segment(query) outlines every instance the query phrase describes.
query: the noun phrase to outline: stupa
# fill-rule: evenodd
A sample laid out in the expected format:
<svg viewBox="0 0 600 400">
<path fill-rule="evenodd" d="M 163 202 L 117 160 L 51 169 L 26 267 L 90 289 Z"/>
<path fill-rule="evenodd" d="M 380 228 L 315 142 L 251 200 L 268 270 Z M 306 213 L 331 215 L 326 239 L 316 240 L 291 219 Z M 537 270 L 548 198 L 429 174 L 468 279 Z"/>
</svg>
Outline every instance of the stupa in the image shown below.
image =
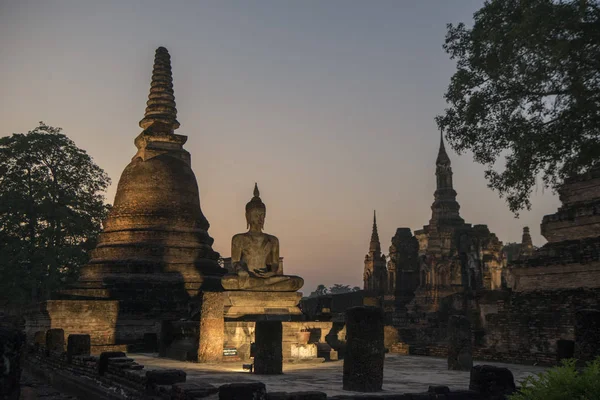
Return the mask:
<svg viewBox="0 0 600 400">
<path fill-rule="evenodd" d="M 63 328 L 67 335 L 71 333 L 91 334 L 92 348 L 97 352 L 142 342 L 144 335 L 161 335 L 161 324 L 166 321 L 188 318 L 201 313 L 204 294 L 212 290 L 221 291 L 220 278 L 226 271 L 218 265 L 219 254 L 212 249 L 213 240 L 208 233 L 209 224 L 201 209 L 197 181 L 191 168 L 190 153 L 183 148 L 188 136 L 173 133 L 179 126 L 173 88 L 170 56 L 166 48 L 160 46 L 156 51 L 150 92 L 144 117 L 139 124 L 143 131 L 133 140 L 138 150 L 121 175 L 113 205 L 88 264 L 82 268 L 79 280 L 68 288 L 57 293 L 28 318 L 27 329 L 31 332 L 52 328 Z"/>
</svg>

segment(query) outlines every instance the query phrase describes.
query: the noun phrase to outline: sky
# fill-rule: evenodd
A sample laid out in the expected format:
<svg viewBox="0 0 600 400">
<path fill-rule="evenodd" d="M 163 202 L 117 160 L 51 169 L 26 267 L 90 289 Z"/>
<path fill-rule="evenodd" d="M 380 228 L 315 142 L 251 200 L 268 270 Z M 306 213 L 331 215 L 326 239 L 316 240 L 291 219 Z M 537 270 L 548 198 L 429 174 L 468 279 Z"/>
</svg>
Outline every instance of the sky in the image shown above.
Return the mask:
<svg viewBox="0 0 600 400">
<path fill-rule="evenodd" d="M 310 293 L 318 284 L 362 286 L 362 275 L 371 232 L 373 210 L 377 210 L 379 234 L 385 254 L 397 227 L 421 228 L 430 218 L 435 186 L 435 164 L 440 136 L 433 118 L 446 108 L 443 96 L 456 66 L 442 49 L 447 23 L 469 22 L 484 1 L 466 0 L 301 0 L 205 0 L 201 1 L 109 0 L 0 0 L 0 137 L 34 129 L 39 121 L 58 127 L 94 158 L 113 180 L 106 199 L 112 203 L 121 172 L 136 152 L 132 141 L 141 131 L 137 124 L 143 115 L 148 94 L 155 48 L 165 46 L 171 55 L 180 130 L 175 133 L 189 136 L 185 148 L 191 153 L 203 210 L 211 225 L 209 233 L 215 240 L 213 248 L 228 257 L 232 235 L 245 231 L 244 207 L 257 181 L 267 209 L 265 231 L 279 237 L 285 272 L 305 278 L 303 292 Z M 521 242 L 522 226 L 530 226 L 535 246 L 546 243 L 538 228 L 543 215 L 554 213 L 560 204 L 557 196 L 539 186 L 532 197 L 533 208 L 515 219 L 503 199 L 487 187 L 483 166 L 474 163 L 471 154 L 458 155 L 449 149 L 462 217 L 471 224 L 485 224 L 504 242 Z"/>
</svg>

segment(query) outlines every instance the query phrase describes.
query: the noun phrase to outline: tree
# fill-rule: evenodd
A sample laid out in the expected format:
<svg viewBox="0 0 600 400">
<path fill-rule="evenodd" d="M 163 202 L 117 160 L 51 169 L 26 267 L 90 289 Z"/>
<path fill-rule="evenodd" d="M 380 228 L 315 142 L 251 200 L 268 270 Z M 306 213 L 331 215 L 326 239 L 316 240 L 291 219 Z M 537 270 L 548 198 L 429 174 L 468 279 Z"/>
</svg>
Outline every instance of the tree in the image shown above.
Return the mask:
<svg viewBox="0 0 600 400">
<path fill-rule="evenodd" d="M 338 294 L 351 292 L 352 290 L 350 286 L 348 285 L 339 284 L 335 284 L 329 288 L 329 293 L 334 294 Z"/>
<path fill-rule="evenodd" d="M 473 152 L 475 161 L 488 166 L 485 174 L 489 186 L 506 199 L 511 210 L 517 215 L 519 210 L 531 208 L 530 197 L 540 175 L 545 188 L 557 189 L 566 177 L 589 170 L 600 163 L 600 10 L 598 0 L 488 0 L 474 15 L 474 25 L 469 29 L 462 23 L 448 26 L 444 49 L 457 64 L 457 70 L 451 79 L 445 98 L 450 106 L 436 120 L 450 144 L 459 154 L 468 150 Z M 504 170 L 500 173 L 494 169 L 496 162 L 506 157 Z"/>
<path fill-rule="evenodd" d="M 40 122 L 39 126 L 26 134 L 17 134 L 0 138 L 0 277 L 0 288 L 3 296 L 14 302 L 37 300 L 38 296 L 45 297 L 63 283 L 75 279 L 80 267 L 88 261 L 88 251 L 94 247 L 96 238 L 101 229 L 101 221 L 107 216 L 108 206 L 104 204 L 104 192 L 110 183 L 110 179 L 102 169 L 96 165 L 87 153 L 79 148 L 58 129 Z"/>
<path fill-rule="evenodd" d="M 359 286 L 355 286 L 352 288 L 352 292 L 357 292 L 362 290 Z"/>
</svg>

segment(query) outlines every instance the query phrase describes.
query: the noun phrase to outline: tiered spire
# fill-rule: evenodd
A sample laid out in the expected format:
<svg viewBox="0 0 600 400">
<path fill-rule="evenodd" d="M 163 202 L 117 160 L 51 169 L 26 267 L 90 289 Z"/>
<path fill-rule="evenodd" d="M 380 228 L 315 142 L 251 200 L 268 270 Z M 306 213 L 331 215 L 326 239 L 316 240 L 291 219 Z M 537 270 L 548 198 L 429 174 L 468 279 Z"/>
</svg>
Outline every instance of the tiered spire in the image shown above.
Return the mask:
<svg viewBox="0 0 600 400">
<path fill-rule="evenodd" d="M 146 129 L 158 125 L 162 128 L 172 132 L 179 127 L 179 123 L 176 118 L 177 112 L 173 88 L 173 83 L 170 56 L 166 47 L 160 47 L 156 49 L 151 86 L 144 117 L 139 124 L 141 128 Z"/>
<path fill-rule="evenodd" d="M 463 224 L 464 220 L 460 217 L 459 212 L 460 206 L 456 200 L 456 192 L 453 188 L 451 163 L 444 145 L 443 134 L 440 130 L 440 145 L 436 162 L 436 190 L 434 194 L 435 201 L 432 205 L 432 217 L 430 221 L 430 225 L 438 226 L 442 224 L 457 225 Z"/>
<path fill-rule="evenodd" d="M 520 252 L 519 256 L 527 256 L 532 254 L 533 252 L 533 246 L 532 239 L 530 233 L 529 227 L 525 226 L 527 227 L 523 227 L 522 242 L 521 241 Z"/>
<path fill-rule="evenodd" d="M 376 213 L 374 209 L 373 222 L 372 234 L 371 237 L 369 251 L 373 253 L 380 253 L 381 251 L 380 240 L 378 234 L 377 224 L 376 219 Z"/>
<path fill-rule="evenodd" d="M 443 165 L 450 166 L 451 163 L 449 157 L 446 152 L 443 139 L 443 134 L 441 130 L 440 132 L 440 145 L 436 162 L 436 165 Z"/>
</svg>

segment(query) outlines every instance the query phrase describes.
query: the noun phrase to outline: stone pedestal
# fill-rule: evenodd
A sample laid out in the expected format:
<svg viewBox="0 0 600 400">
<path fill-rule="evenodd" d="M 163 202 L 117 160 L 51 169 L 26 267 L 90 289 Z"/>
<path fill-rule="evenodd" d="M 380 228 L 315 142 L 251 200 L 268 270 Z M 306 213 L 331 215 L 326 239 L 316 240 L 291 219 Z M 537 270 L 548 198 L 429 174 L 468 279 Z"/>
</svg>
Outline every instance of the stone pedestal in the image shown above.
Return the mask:
<svg viewBox="0 0 600 400">
<path fill-rule="evenodd" d="M 459 315 L 453 315 L 449 317 L 448 326 L 448 369 L 451 370 L 470 371 L 473 365 L 472 354 L 472 334 L 469 320 L 465 316 Z"/>
<path fill-rule="evenodd" d="M 302 313 L 298 306 L 302 295 L 298 292 L 278 292 L 272 291 L 266 292 L 252 291 L 224 291 L 224 317 L 228 320 L 235 320 L 254 321 L 264 319 L 277 319 L 283 321 L 298 320 L 302 318 Z"/>
<path fill-rule="evenodd" d="M 302 360 L 313 359 L 317 358 L 317 345 L 313 343 L 309 344 L 291 344 L 291 358 L 297 360 Z"/>
<path fill-rule="evenodd" d="M 198 362 L 218 362 L 222 360 L 223 354 L 224 332 L 224 319 L 223 315 L 224 303 L 224 297 L 222 292 L 204 292 L 202 295 L 202 303 L 200 317 L 199 348 L 198 351 Z"/>
<path fill-rule="evenodd" d="M 576 312 L 575 317 L 575 358 L 581 361 L 592 361 L 598 356 L 600 356 L 600 310 L 586 309 Z"/>
<path fill-rule="evenodd" d="M 256 350 L 254 358 L 254 372 L 257 374 L 263 374 L 267 375 L 282 374 L 282 365 L 283 361 L 282 350 L 282 323 L 279 321 L 257 321 L 255 327 L 255 346 Z"/>
<path fill-rule="evenodd" d="M 352 307 L 346 311 L 347 344 L 343 369 L 343 390 L 366 392 L 382 391 L 384 358 L 385 353 L 384 344 L 384 314 L 380 308 L 372 307 Z"/>
</svg>

